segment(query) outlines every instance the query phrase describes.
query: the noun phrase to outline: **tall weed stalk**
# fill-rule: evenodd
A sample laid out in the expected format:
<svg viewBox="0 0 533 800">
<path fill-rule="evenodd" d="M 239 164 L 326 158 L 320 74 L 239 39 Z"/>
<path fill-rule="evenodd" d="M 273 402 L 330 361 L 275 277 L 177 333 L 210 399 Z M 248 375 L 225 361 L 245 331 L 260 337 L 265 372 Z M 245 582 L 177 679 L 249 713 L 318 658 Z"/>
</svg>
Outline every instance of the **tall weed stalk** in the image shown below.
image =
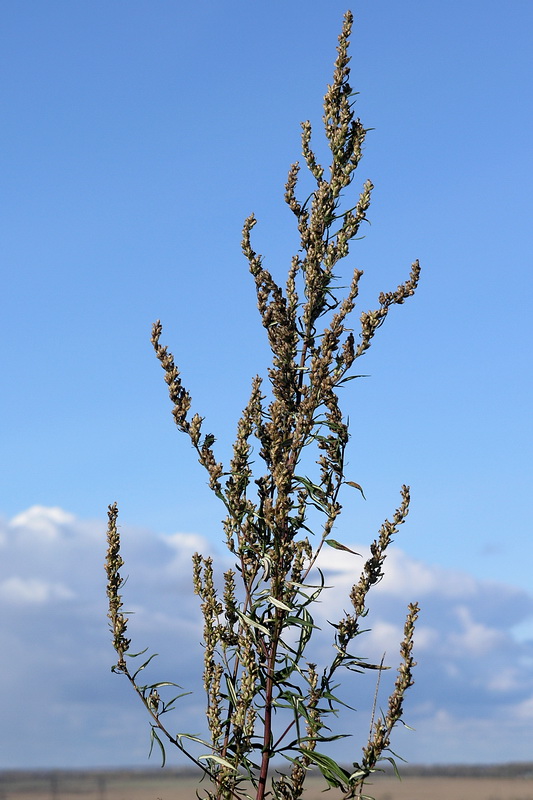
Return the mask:
<svg viewBox="0 0 533 800">
<path fill-rule="evenodd" d="M 255 283 L 259 311 L 272 353 L 267 390 L 259 376 L 253 378 L 250 397 L 239 421 L 231 461 L 226 467 L 214 455 L 215 436 L 204 432 L 204 417 L 191 412 L 192 402 L 170 352 L 161 342 L 162 327 L 159 321 L 153 326 L 152 343 L 165 375 L 177 428 L 187 435 L 209 477 L 209 486 L 225 507 L 224 536 L 235 565 L 225 572 L 218 590 L 211 557 L 193 556 L 193 585 L 203 612 L 203 682 L 207 700 L 207 738 L 172 731 L 165 716 L 181 695 L 164 702 L 159 691 L 173 683 L 165 681 L 142 685 L 138 677 L 153 658 L 131 653 L 121 595 L 123 584 L 116 504 L 109 507 L 107 570 L 110 625 L 117 657 L 113 670 L 126 676 L 150 714 L 152 741 L 165 753 L 164 742 L 174 744 L 212 783 L 205 796 L 214 800 L 247 797 L 262 800 L 267 794 L 278 800 L 296 800 L 303 795 L 306 775 L 319 771 L 339 797 L 363 798 L 364 783 L 390 751 L 391 731 L 402 718 L 405 691 L 413 684 L 413 636 L 418 604 L 408 606 L 398 674 L 385 711 L 373 718 L 370 735 L 358 760 L 348 769 L 328 754 L 328 744 L 342 737 L 329 726 L 342 704 L 336 693 L 339 680 L 355 680 L 359 672 L 385 669 L 354 655 L 353 644 L 362 631 L 369 590 L 382 579 L 387 550 L 409 510 L 409 488 L 403 485 L 398 509 L 382 526 L 349 596 L 350 609 L 332 623 L 332 659 L 324 666 L 307 659 L 316 628 L 312 613 L 325 588 L 318 558 L 325 545 L 345 552 L 347 559 L 358 557 L 333 537 L 344 492 L 364 492 L 359 484 L 346 476 L 345 455 L 349 440 L 348 425 L 339 405 L 338 390 L 354 378 L 353 363 L 366 352 L 392 306 L 401 304 L 416 291 L 420 265 L 414 261 L 408 279 L 394 291 L 380 294 L 375 309 L 361 312 L 358 338 L 350 326 L 362 272 L 356 269 L 344 296 L 340 295 L 336 270 L 367 217 L 373 185 L 367 179 L 357 199 L 345 200 L 361 158 L 366 131 L 354 112 L 355 95 L 349 83 L 349 41 L 353 15 L 347 11 L 339 40 L 333 78 L 324 98 L 324 129 L 331 156 L 328 173 L 319 163 L 311 144 L 311 124 L 302 122 L 302 153 L 315 187 L 303 202 L 296 197 L 300 163 L 290 166 L 284 198 L 296 220 L 301 247 L 292 259 L 285 287 L 278 284 L 252 246 L 253 214 L 243 224 L 242 249 Z M 288 769 L 277 771 L 272 764 L 285 758 Z M 312 478 L 304 471 L 315 463 Z M 206 752 L 195 756 L 198 743 Z"/>
</svg>

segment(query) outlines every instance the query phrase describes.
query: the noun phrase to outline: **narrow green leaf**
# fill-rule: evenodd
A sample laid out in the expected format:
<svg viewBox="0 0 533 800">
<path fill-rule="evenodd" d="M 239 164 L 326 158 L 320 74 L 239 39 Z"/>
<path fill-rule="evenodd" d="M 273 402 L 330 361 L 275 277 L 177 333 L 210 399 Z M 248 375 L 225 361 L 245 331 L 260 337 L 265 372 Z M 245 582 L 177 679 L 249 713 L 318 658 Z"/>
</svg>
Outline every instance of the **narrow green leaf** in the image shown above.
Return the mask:
<svg viewBox="0 0 533 800">
<path fill-rule="evenodd" d="M 135 681 L 136 678 L 139 673 L 146 668 L 146 667 L 154 658 L 158 656 L 158 655 L 159 654 L 155 653 L 150 656 L 148 660 L 143 663 L 135 672 L 132 676 L 132 680 Z"/>
<path fill-rule="evenodd" d="M 129 653 L 125 654 L 127 658 L 136 658 L 144 654 L 148 651 L 148 647 L 137 653 Z M 132 613 L 134 612 L 129 612 Z"/>
<path fill-rule="evenodd" d="M 234 685 L 232 680 L 230 676 L 226 673 L 225 677 L 227 689 L 232 703 L 235 708 L 238 704 L 238 700 Z"/>
<path fill-rule="evenodd" d="M 357 770 L 350 774 L 350 781 L 354 781 L 363 779 L 367 778 L 369 774 L 368 770 L 365 770 L 361 768 L 358 768 Z"/>
<path fill-rule="evenodd" d="M 163 681 L 159 682 L 155 682 L 157 683 L 150 684 L 143 688 L 159 688 L 165 686 L 173 686 L 177 688 L 183 688 L 178 684 L 174 682 L 166 681 Z M 186 692 L 186 694 L 190 694 L 192 692 Z"/>
<path fill-rule="evenodd" d="M 162 761 L 161 768 L 165 767 L 166 759 L 166 755 L 164 746 L 156 732 L 152 726 L 151 731 L 151 741 L 149 753 L 150 758 L 153 748 L 154 741 L 158 741 L 157 742 L 161 751 L 162 757 Z"/>
<path fill-rule="evenodd" d="M 333 588 L 331 587 L 326 587 L 323 583 L 320 585 L 308 584 L 304 584 L 293 581 L 286 581 L 287 585 L 296 587 L 298 589 L 317 589 L 321 590 L 324 588 Z M 300 594 L 304 594 L 301 591 Z M 323 578 L 322 572 L 321 577 Z M 318 592 L 317 595 L 318 597 Z M 305 596 L 307 595 L 302 595 Z"/>
<path fill-rule="evenodd" d="M 309 620 L 299 617 L 290 616 L 285 618 L 285 622 L 292 626 L 302 627 L 306 627 L 312 629 L 320 630 L 320 628 L 314 624 L 312 619 Z"/>
<path fill-rule="evenodd" d="M 232 770 L 232 771 L 236 771 L 235 766 L 225 759 L 219 756 L 211 754 L 207 754 L 199 756 L 199 760 L 206 760 L 213 761 Z"/>
<path fill-rule="evenodd" d="M 360 375 L 353 375 L 343 378 L 339 383 L 339 385 L 343 384 L 347 382 L 355 379 L 360 378 L 370 377 L 370 375 L 364 374 Z"/>
<path fill-rule="evenodd" d="M 322 695 L 324 699 L 328 701 L 331 707 L 334 702 L 353 711 L 357 710 L 350 705 L 340 699 L 329 691 L 325 691 Z"/>
<path fill-rule="evenodd" d="M 392 765 L 394 772 L 395 776 L 401 781 L 401 776 L 399 772 L 398 767 L 394 758 L 387 756 L 382 756 L 379 761 L 387 761 Z M 401 759 L 397 754 L 393 754 L 401 760 L 405 759 Z"/>
<path fill-rule="evenodd" d="M 188 692 L 184 692 L 174 697 L 166 703 L 165 702 L 164 707 L 165 711 L 167 711 L 171 710 L 170 707 L 176 700 L 180 699 L 185 696 L 191 695 L 194 693 L 190 691 Z"/>
<path fill-rule="evenodd" d="M 329 784 L 344 791 L 349 784 L 350 774 L 330 757 L 315 751 L 310 751 L 303 748 L 299 748 L 301 753 L 318 766 L 324 777 Z"/>
<path fill-rule="evenodd" d="M 187 739 L 198 743 L 208 747 L 209 743 L 197 736 L 191 734 L 183 733 L 176 733 L 175 738 L 181 743 L 181 739 Z"/>
<path fill-rule="evenodd" d="M 324 542 L 334 549 L 346 551 L 358 556 L 362 555 L 353 550 L 334 539 L 326 539 Z"/>
<path fill-rule="evenodd" d="M 291 608 L 281 601 L 275 598 L 271 595 L 268 595 L 268 600 L 271 604 L 280 609 L 289 612 L 291 611 Z"/>
<path fill-rule="evenodd" d="M 249 626 L 260 630 L 267 635 L 271 632 L 262 624 L 246 615 L 237 608 L 236 612 L 239 617 Z"/>
</svg>

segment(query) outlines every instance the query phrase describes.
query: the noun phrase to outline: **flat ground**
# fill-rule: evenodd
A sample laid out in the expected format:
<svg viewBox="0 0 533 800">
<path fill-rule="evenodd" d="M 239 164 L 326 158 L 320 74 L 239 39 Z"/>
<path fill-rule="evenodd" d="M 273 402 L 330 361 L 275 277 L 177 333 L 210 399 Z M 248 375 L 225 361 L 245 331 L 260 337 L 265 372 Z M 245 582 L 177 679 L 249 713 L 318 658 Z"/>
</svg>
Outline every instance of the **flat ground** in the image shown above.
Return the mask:
<svg viewBox="0 0 533 800">
<path fill-rule="evenodd" d="M 63 773 L 19 774 L 0 773 L 0 800 L 195 800 L 198 783 L 192 778 L 161 774 L 150 775 L 90 773 L 70 774 Z M 482 777 L 406 777 L 400 781 L 395 777 L 379 776 L 372 785 L 367 785 L 367 793 L 377 800 L 533 800 L 533 777 L 522 778 Z M 339 795 L 332 790 L 324 795 L 321 791 L 323 784 L 311 780 L 303 800 L 338 800 Z"/>
</svg>

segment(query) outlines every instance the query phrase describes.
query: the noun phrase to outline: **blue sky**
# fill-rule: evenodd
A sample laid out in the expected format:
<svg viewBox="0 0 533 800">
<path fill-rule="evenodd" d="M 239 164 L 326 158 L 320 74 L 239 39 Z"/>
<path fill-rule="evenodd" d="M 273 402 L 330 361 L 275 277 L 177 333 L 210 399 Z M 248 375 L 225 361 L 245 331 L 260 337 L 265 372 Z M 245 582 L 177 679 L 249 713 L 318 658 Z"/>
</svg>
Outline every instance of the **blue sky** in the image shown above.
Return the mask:
<svg viewBox="0 0 533 800">
<path fill-rule="evenodd" d="M 149 342 L 151 323 L 158 318 L 198 410 L 218 438 L 218 454 L 227 459 L 236 420 L 247 399 L 251 376 L 267 370 L 268 354 L 239 240 L 243 219 L 255 212 L 254 243 L 275 276 L 283 279 L 296 243 L 292 217 L 282 199 L 287 169 L 300 155 L 299 122 L 310 118 L 320 142 L 321 105 L 346 4 L 335 1 L 241 2 L 6 2 L 1 10 L 2 210 L 1 408 L 3 453 L 0 480 L 2 636 L 13 658 L 2 688 L 7 724 L 1 723 L 0 767 L 145 763 L 147 734 L 118 678 L 110 679 L 102 565 L 106 507 L 116 499 L 132 545 L 129 590 L 146 644 L 175 653 L 176 643 L 165 630 L 169 608 L 189 608 L 189 577 L 178 569 L 155 599 L 156 573 L 174 562 L 167 554 L 200 541 L 224 558 L 218 535 L 221 512 L 186 441 L 173 427 L 165 385 Z M 358 112 L 369 132 L 354 194 L 367 177 L 376 185 L 365 238 L 353 247 L 345 269 L 365 269 L 359 311 L 374 306 L 376 295 L 403 282 L 415 257 L 424 269 L 418 295 L 392 313 L 360 366 L 371 377 L 350 384 L 343 403 L 353 431 L 348 467 L 368 499 L 348 502 L 336 538 L 364 546 L 397 503 L 401 483 L 412 485 L 412 511 L 377 603 L 376 640 L 394 638 L 398 584 L 422 602 L 419 679 L 412 696 L 415 733 L 403 738 L 401 752 L 412 761 L 499 761 L 531 758 L 529 749 L 517 753 L 517 729 L 526 744 L 533 720 L 530 482 L 531 314 L 532 122 L 530 97 L 532 5 L 526 1 L 426 3 L 378 1 L 353 5 L 352 84 L 359 93 Z M 471 753 L 457 748 L 457 732 L 477 742 Z M 28 740 L 27 721 L 38 715 L 40 736 Z M 172 632 L 194 637 L 178 613 Z"/>
</svg>

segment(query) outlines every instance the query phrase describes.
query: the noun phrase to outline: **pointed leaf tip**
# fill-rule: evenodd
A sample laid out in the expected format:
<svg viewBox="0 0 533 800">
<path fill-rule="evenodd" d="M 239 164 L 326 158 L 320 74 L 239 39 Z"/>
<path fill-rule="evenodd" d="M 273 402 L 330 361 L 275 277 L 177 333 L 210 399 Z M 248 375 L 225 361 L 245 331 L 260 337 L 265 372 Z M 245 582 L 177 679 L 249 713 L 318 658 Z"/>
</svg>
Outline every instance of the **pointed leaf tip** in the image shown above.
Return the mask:
<svg viewBox="0 0 533 800">
<path fill-rule="evenodd" d="M 324 542 L 334 549 L 346 551 L 356 555 L 361 556 L 361 554 L 353 550 L 334 539 L 326 539 Z"/>
<path fill-rule="evenodd" d="M 358 483 L 351 481 L 346 481 L 345 483 L 350 486 L 359 490 L 365 500 L 366 500 L 363 489 L 362 488 Z"/>
</svg>

